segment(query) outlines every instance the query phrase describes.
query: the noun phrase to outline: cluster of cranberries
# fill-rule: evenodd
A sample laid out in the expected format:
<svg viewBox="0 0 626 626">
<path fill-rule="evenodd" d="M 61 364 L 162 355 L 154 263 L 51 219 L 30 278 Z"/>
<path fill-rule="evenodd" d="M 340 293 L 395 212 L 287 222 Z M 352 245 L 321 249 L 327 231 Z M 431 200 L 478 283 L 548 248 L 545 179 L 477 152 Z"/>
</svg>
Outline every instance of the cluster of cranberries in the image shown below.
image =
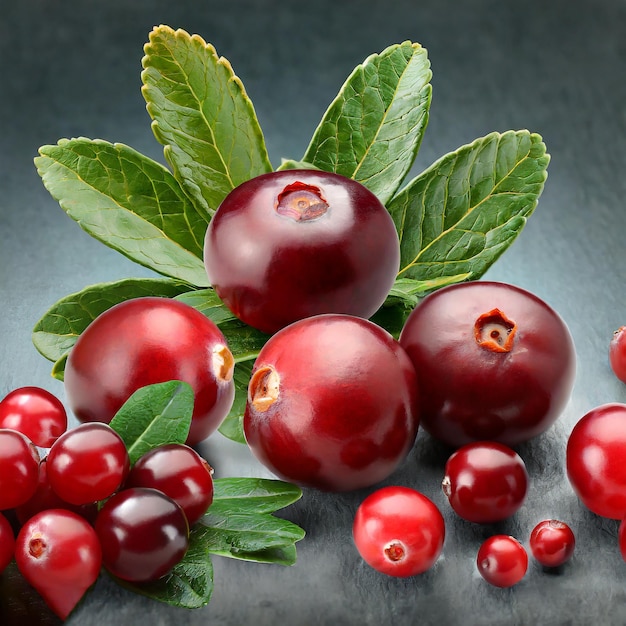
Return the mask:
<svg viewBox="0 0 626 626">
<path fill-rule="evenodd" d="M 90 421 L 68 430 L 66 412 L 61 402 L 46 390 L 35 387 L 23 387 L 10 392 L 0 403 L 0 512 L 0 557 L 0 573 L 14 559 L 21 574 L 42 596 L 55 613 L 64 619 L 97 578 L 103 565 L 113 576 L 136 584 L 164 577 L 184 556 L 188 547 L 189 527 L 205 513 L 213 498 L 212 468 L 190 446 L 174 444 L 154 448 L 139 458 L 131 468 L 128 451 L 122 439 L 108 424 Z"/>
</svg>

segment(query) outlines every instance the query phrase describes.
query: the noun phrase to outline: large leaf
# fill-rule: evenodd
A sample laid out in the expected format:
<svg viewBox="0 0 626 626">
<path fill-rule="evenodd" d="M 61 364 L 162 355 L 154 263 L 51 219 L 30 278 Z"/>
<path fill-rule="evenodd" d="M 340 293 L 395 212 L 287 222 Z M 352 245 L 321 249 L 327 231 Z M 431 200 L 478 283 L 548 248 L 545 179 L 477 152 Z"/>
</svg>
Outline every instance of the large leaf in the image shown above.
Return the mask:
<svg viewBox="0 0 626 626">
<path fill-rule="evenodd" d="M 210 217 L 228 192 L 243 182 L 272 169 L 267 153 L 262 133 L 252 104 L 240 79 L 235 75 L 229 61 L 217 55 L 215 48 L 200 37 L 162 25 L 154 28 L 145 47 L 142 77 L 144 95 L 157 140 L 165 146 L 164 153 L 177 178 L 197 207 Z"/>
<path fill-rule="evenodd" d="M 490 134 L 444 156 L 412 181 L 393 198 L 388 207 L 398 230 L 401 246 L 401 260 L 399 277 L 423 281 L 443 280 L 447 277 L 464 276 L 464 280 L 478 279 L 516 238 L 534 210 L 545 183 L 549 158 L 541 137 L 524 130 Z"/>
<path fill-rule="evenodd" d="M 390 46 L 381 53 L 372 55 L 355 68 L 326 112 L 302 160 L 323 170 L 335 172 L 357 180 L 374 192 L 384 204 L 394 195 L 414 161 L 427 123 L 431 97 L 431 70 L 426 50 L 418 44 L 407 41 L 401 44 Z"/>
<path fill-rule="evenodd" d="M 97 316 L 118 303 L 134 298 L 145 296 L 173 297 L 181 293 L 189 292 L 189 284 L 178 280 L 162 278 L 141 278 L 94 284 L 78 292 L 68 295 L 55 303 L 34 326 L 32 340 L 38 351 L 45 357 L 54 362 L 62 358 L 72 347 L 80 335 Z"/>
<path fill-rule="evenodd" d="M 35 164 L 45 186 L 66 212 L 90 235 L 136 262 L 167 276 L 183 280 L 193 285 L 206 286 L 208 281 L 202 260 L 204 235 L 208 223 L 195 209 L 171 173 L 158 163 L 123 144 L 112 144 L 103 140 L 77 139 L 61 139 L 57 145 L 41 146 Z"/>
</svg>

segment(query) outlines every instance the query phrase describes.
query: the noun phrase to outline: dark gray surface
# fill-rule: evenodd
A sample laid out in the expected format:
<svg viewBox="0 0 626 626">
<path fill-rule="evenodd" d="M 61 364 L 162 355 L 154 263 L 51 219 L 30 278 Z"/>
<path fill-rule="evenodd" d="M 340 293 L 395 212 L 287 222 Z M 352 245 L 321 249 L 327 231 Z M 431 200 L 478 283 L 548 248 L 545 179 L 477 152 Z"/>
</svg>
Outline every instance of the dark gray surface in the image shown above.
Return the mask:
<svg viewBox="0 0 626 626">
<path fill-rule="evenodd" d="M 233 0 L 229 2 L 151 1 L 2 0 L 0 12 L 0 285 L 3 309 L 0 318 L 0 396 L 20 385 L 41 385 L 64 398 L 62 384 L 49 377 L 50 364 L 37 354 L 30 341 L 30 328 L 56 299 L 95 282 L 150 274 L 84 234 L 46 193 L 31 162 L 39 146 L 66 136 L 85 136 L 123 142 L 162 161 L 139 90 L 142 48 L 153 25 L 164 23 L 200 34 L 230 60 L 255 104 L 273 162 L 302 155 L 319 118 L 353 67 L 369 54 L 409 38 L 427 47 L 435 78 L 430 121 L 414 173 L 444 153 L 493 130 L 525 128 L 542 134 L 552 157 L 547 184 L 538 208 L 520 237 L 488 273 L 489 278 L 511 282 L 535 292 L 560 312 L 573 333 L 578 355 L 578 374 L 571 402 L 550 432 L 519 448 L 533 479 L 526 505 L 512 520 L 480 528 L 452 516 L 439 488 L 446 453 L 422 432 L 406 464 L 386 482 L 412 486 L 431 496 L 446 515 L 447 533 L 444 555 L 432 570 L 414 579 L 396 580 L 379 575 L 361 562 L 352 544 L 350 530 L 353 513 L 366 492 L 335 496 L 307 491 L 302 501 L 284 513 L 307 530 L 295 567 L 265 566 L 215 558 L 215 591 L 209 607 L 193 612 L 167 607 L 121 590 L 103 578 L 68 621 L 72 624 L 296 624 L 626 624 L 626 567 L 617 550 L 617 522 L 599 519 L 581 507 L 564 476 L 565 443 L 572 426 L 586 411 L 603 402 L 626 401 L 626 387 L 611 375 L 606 352 L 613 329 L 626 322 L 626 253 L 623 242 L 626 225 L 626 178 L 623 174 L 626 151 L 626 3 L 614 0 L 505 2 L 501 0 L 396 2 L 363 1 L 295 3 Z M 533 563 L 521 584 L 507 591 L 490 587 L 475 573 L 474 558 L 480 541 L 495 532 L 508 532 L 526 542 L 532 526 L 545 517 L 560 517 L 572 525 L 578 540 L 575 558 L 558 573 L 547 573 Z M 215 435 L 201 447 L 219 475 L 267 475 L 243 448 Z M 27 625 L 26 611 L 7 611 L 8 597 L 0 595 L 6 618 Z M 52 623 L 34 617 L 30 623 Z"/>
</svg>

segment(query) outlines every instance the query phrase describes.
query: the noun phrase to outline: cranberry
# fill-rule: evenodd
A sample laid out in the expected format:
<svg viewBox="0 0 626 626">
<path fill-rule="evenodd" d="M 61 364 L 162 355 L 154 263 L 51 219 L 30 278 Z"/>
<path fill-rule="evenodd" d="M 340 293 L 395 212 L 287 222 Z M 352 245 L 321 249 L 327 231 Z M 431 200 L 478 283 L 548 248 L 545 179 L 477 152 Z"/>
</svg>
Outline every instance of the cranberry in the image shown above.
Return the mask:
<svg viewBox="0 0 626 626">
<path fill-rule="evenodd" d="M 621 381 L 626 383 L 626 326 L 622 326 L 614 332 L 609 345 L 609 360 L 612 370 L 617 378 Z"/>
<path fill-rule="evenodd" d="M 27 581 L 36 589 L 55 613 L 64 620 L 85 593 L 96 581 L 100 571 L 102 556 L 99 541 L 92 526 L 81 516 L 66 510 L 51 509 L 40 513 L 32 518 L 21 528 L 16 541 L 15 559 L 19 570 Z"/>
<path fill-rule="evenodd" d="M 573 532 L 567 524 L 558 520 L 552 519 L 540 521 L 532 530 L 529 543 L 531 552 L 536 560 L 545 567 L 558 567 L 569 561 L 573 554 L 575 547 L 575 537 Z"/>
<path fill-rule="evenodd" d="M 63 434 L 52 446 L 47 457 L 47 472 L 49 483 L 56 494 L 64 501 L 76 505 L 84 505 L 105 499 L 118 490 L 125 480 L 130 468 L 129 456 L 123 440 L 111 427 L 106 424 L 96 422 L 83 424 Z"/>
<path fill-rule="evenodd" d="M 421 386 L 429 391 L 423 395 L 421 418 L 425 430 L 450 446 L 457 447 L 472 441 L 493 440 L 509 445 L 521 443 L 543 432 L 553 424 L 569 400 L 575 373 L 575 354 L 573 342 L 567 326 L 554 310 L 533 294 L 506 283 L 475 281 L 445 287 L 427 296 L 409 316 L 401 333 L 400 342 L 414 363 Z"/>
<path fill-rule="evenodd" d="M 428 498 L 419 492 L 406 487 L 396 486 L 382 487 L 368 496 L 358 507 L 353 524 L 353 537 L 356 548 L 363 559 L 372 567 L 378 571 L 391 576 L 406 577 L 420 574 L 431 568 L 442 552 L 445 536 L 445 526 L 443 516 L 435 504 Z"/>
<path fill-rule="evenodd" d="M 47 466 L 47 457 L 40 462 L 39 469 L 39 480 L 37 488 L 32 497 L 26 502 L 15 509 L 16 518 L 21 524 L 25 524 L 31 517 L 40 512 L 49 509 L 66 509 L 85 517 L 88 521 L 93 522 L 97 511 L 97 503 L 93 503 L 86 505 L 73 505 L 61 499 L 52 488 L 48 479 Z"/>
<path fill-rule="evenodd" d="M 520 582 L 527 572 L 528 564 L 528 555 L 522 544 L 513 537 L 506 535 L 494 535 L 483 542 L 479 549 L 476 562 L 479 573 L 489 583 L 494 586 L 503 588 L 512 586 Z"/>
<path fill-rule="evenodd" d="M 0 428 L 8 428 L 16 430 L 24 434 L 37 446 L 48 449 L 52 444 L 67 428 L 67 416 L 64 406 L 58 398 L 46 390 L 38 387 L 28 386 L 12 390 L 0 403 Z"/>
<path fill-rule="evenodd" d="M 442 488 L 454 511 L 465 520 L 478 523 L 491 523 L 505 519 L 513 515 L 523 505 L 528 489 L 528 475 L 524 461 L 513 449 L 496 442 L 477 442 L 464 445 L 452 454 L 446 464 Z"/>
<path fill-rule="evenodd" d="M 11 524 L 5 516 L 0 512 L 0 576 L 13 559 L 15 548 L 15 538 Z"/>
<path fill-rule="evenodd" d="M 144 582 L 164 577 L 184 556 L 188 547 L 188 524 L 182 508 L 170 498 L 158 490 L 147 488 L 129 488 L 117 493 L 103 505 L 96 520 L 95 529 L 102 547 L 104 567 L 113 575 L 130 582 Z"/>
<path fill-rule="evenodd" d="M 582 417 L 573 428 L 568 439 L 566 451 L 566 463 L 567 475 L 574 491 L 585 506 L 597 515 L 620 520 L 626 517 L 626 465 L 623 461 L 626 457 L 626 405 L 619 403 L 609 403 L 594 408 Z"/>
<path fill-rule="evenodd" d="M 177 444 L 168 444 L 151 450 L 138 459 L 131 471 L 126 482 L 126 487 L 143 487 L 154 488 L 166 494 L 180 505 L 186 516 L 190 526 L 204 515 L 212 502 L 213 496 L 213 488 L 212 469 L 207 462 L 194 450 L 188 446 Z"/>
<path fill-rule="evenodd" d="M 171 380 L 181 380 L 191 385 L 195 395 L 195 403 L 188 443 L 197 443 L 215 431 L 232 406 L 234 395 L 233 371 L 234 361 L 223 334 L 211 320 L 189 305 L 168 298 L 142 297 L 123 302 L 106 311 L 93 321 L 81 335 L 70 352 L 65 369 L 65 384 L 69 405 L 79 420 L 109 422 L 125 401 L 140 387 Z"/>
<path fill-rule="evenodd" d="M 272 336 L 260 351 L 253 368 L 244 418 L 244 430 L 247 442 L 255 456 L 276 475 L 300 485 L 331 491 L 344 491 L 372 485 L 389 476 L 404 459 L 414 442 L 418 426 L 418 417 L 415 372 L 408 358 L 396 340 L 384 330 L 370 321 L 348 315 L 326 314 L 295 322 Z"/>
<path fill-rule="evenodd" d="M 285 170 L 261 175 L 241 184 L 226 197 L 211 220 L 205 238 L 204 259 L 209 279 L 218 294 L 235 315 L 248 324 L 264 332 L 272 333 L 296 320 L 323 313 L 342 313 L 368 318 L 383 304 L 397 275 L 400 257 L 398 236 L 391 216 L 375 195 L 358 182 L 336 174 L 315 170 Z"/>
<path fill-rule="evenodd" d="M 28 437 L 17 431 L 5 428 L 0 430 L 0 511 L 14 508 L 23 504 L 31 498 L 37 489 L 38 481 L 40 456 L 38 450 Z"/>
</svg>

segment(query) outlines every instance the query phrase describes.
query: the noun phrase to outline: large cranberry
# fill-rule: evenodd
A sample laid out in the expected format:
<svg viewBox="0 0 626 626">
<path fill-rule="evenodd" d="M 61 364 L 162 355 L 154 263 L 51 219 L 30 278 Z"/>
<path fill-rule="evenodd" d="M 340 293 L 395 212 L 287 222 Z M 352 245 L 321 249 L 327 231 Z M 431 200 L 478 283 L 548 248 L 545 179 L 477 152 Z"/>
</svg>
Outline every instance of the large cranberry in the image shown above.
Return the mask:
<svg viewBox="0 0 626 626">
<path fill-rule="evenodd" d="M 375 195 L 358 182 L 336 174 L 313 170 L 288 170 L 264 174 L 241 184 L 226 197 L 211 220 L 205 239 L 204 258 L 209 280 L 218 294 L 235 315 L 248 324 L 264 332 L 272 333 L 296 320 L 321 313 L 342 313 L 368 318 L 381 306 L 394 282 L 399 268 L 399 240 L 394 224 L 388 212 Z"/>
<path fill-rule="evenodd" d="M 244 421 L 244 431 L 249 446 L 258 459 L 275 474 L 288 481 L 329 491 L 344 491 L 373 485 L 387 477 L 397 468 L 413 445 L 418 427 L 417 391 L 415 374 L 412 364 L 397 341 L 382 328 L 362 318 L 337 314 L 326 314 L 295 322 L 272 336 L 257 357 L 250 382 Z"/>
<path fill-rule="evenodd" d="M 191 444 L 197 443 L 215 431 L 229 411 L 234 398 L 233 368 L 234 361 L 223 334 L 213 322 L 191 306 L 172 299 L 155 297 L 142 297 L 120 303 L 100 315 L 83 332 L 70 352 L 65 369 L 65 382 L 68 404 L 79 420 L 109 422 L 127 399 L 140 387 L 171 380 L 180 380 L 189 383 L 194 390 L 195 400 L 191 429 L 187 441 Z"/>
<path fill-rule="evenodd" d="M 569 399 L 575 375 L 575 350 L 568 328 L 559 315 L 543 301 L 529 292 L 506 283 L 474 281 L 443 288 L 426 297 L 410 315 L 401 334 L 400 341 L 415 366 L 423 396 L 421 422 L 425 430 L 450 446 L 457 447 L 473 441 L 491 440 L 513 446 L 546 431 L 559 416 Z"/>
</svg>

